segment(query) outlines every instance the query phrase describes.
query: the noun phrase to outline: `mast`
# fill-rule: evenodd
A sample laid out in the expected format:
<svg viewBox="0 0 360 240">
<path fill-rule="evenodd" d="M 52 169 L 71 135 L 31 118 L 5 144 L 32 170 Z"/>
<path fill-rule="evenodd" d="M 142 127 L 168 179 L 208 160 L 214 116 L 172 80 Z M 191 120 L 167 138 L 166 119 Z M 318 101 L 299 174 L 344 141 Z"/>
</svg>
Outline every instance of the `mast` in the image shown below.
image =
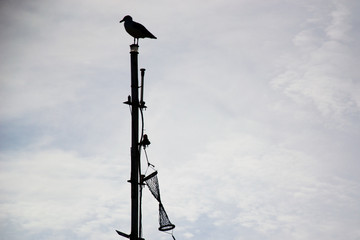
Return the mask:
<svg viewBox="0 0 360 240">
<path fill-rule="evenodd" d="M 119 235 L 129 239 L 130 240 L 143 240 L 141 230 L 142 226 L 141 221 L 141 175 L 140 154 L 139 131 L 139 109 L 144 106 L 143 100 L 141 104 L 139 101 L 138 87 L 139 89 L 138 78 L 138 45 L 133 43 L 130 47 L 131 78 L 131 96 L 128 96 L 128 100 L 124 104 L 131 106 L 131 165 L 130 180 L 127 181 L 131 183 L 131 231 L 129 235 L 125 233 L 117 230 L 116 231 Z M 142 71 L 142 78 L 143 76 L 143 70 Z"/>
<path fill-rule="evenodd" d="M 139 45 L 135 44 L 130 45 L 131 65 L 131 104 L 132 108 L 131 139 L 131 173 L 130 177 L 131 189 L 131 229 L 130 240 L 139 240 L 141 236 L 139 236 L 140 230 L 140 223 L 139 219 L 140 205 L 139 191 L 140 185 L 140 163 L 139 140 L 139 111 L 138 80 L 138 46 Z"/>
</svg>

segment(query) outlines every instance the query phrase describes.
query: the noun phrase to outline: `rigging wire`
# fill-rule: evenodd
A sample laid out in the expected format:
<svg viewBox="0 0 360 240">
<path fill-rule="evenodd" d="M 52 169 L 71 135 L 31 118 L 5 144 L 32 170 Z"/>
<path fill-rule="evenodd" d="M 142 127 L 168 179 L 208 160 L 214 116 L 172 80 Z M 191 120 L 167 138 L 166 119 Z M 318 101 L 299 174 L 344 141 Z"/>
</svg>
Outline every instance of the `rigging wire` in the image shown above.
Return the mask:
<svg viewBox="0 0 360 240">
<path fill-rule="evenodd" d="M 144 176 L 146 175 L 149 169 L 150 168 L 155 171 L 156 171 L 155 167 L 154 165 L 150 163 L 146 149 L 146 145 L 143 145 L 142 143 L 144 139 L 144 135 L 145 125 L 144 120 L 143 107 L 139 107 L 141 119 L 141 133 L 138 151 L 139 151 L 139 156 L 141 156 L 141 146 L 143 146 L 143 151 L 144 151 L 147 164 L 147 167 L 145 171 Z M 172 230 L 171 232 L 164 232 L 172 236 L 173 240 L 176 240 Z M 140 200 L 141 202 L 142 196 L 142 191 L 143 187 L 141 184 L 140 189 Z M 140 222 L 140 237 L 142 234 L 142 230 L 143 232 L 141 221 Z M 140 207 L 140 220 L 141 218 L 142 220 L 142 212 Z M 141 169 L 139 169 L 140 173 L 141 176 Z M 131 109 L 130 107 L 130 112 L 132 113 Z M 142 203 L 140 202 L 140 206 L 141 206 Z"/>
<path fill-rule="evenodd" d="M 144 131 L 145 126 L 143 125 L 145 125 L 144 122 L 143 110 L 141 106 L 139 109 L 140 109 L 141 121 L 142 126 L 141 128 L 141 132 L 140 143 L 142 142 L 143 141 Z M 141 145 L 142 144 L 139 144 L 139 150 L 140 152 Z"/>
<path fill-rule="evenodd" d="M 173 240 L 176 240 L 174 234 L 173 235 L 173 230 L 170 232 L 163 232 L 172 236 Z"/>
<path fill-rule="evenodd" d="M 140 207 L 139 210 L 139 220 L 140 218 L 139 222 L 140 226 L 139 227 L 139 235 L 141 239 L 143 230 L 142 221 L 142 207 Z M 142 206 L 142 192 L 143 186 L 144 185 L 140 184 L 139 192 L 140 198 L 139 197 L 140 201 L 140 206 Z"/>
<path fill-rule="evenodd" d="M 140 108 L 141 122 L 142 126 L 141 127 L 141 134 L 139 147 L 140 155 L 141 153 L 141 146 L 143 146 L 143 148 L 145 155 L 148 167 L 147 168 L 145 172 L 145 174 L 146 174 L 150 166 L 153 170 L 155 170 L 155 166 L 149 162 L 148 156 L 146 150 L 146 145 L 142 145 L 141 143 L 143 142 L 144 138 L 144 132 L 145 128 L 144 117 L 143 110 L 144 109 Z"/>
</svg>

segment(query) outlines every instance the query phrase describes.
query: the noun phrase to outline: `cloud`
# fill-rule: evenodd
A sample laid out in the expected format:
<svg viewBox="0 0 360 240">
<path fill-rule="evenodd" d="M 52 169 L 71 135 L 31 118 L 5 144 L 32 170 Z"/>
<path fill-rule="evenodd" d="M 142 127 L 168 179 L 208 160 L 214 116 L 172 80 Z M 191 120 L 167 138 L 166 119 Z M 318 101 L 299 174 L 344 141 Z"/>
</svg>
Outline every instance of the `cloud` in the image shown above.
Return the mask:
<svg viewBox="0 0 360 240">
<path fill-rule="evenodd" d="M 93 12 L 87 12 L 80 6 L 68 3 L 62 2 L 50 7 L 47 2 L 41 1 L 29 3 L 15 2 L 5 2 L 2 11 L 7 13 L 1 18 L 5 20 L 1 26 L 3 34 L 1 48 L 7 57 L 2 59 L 1 94 L 2 98 L 1 109 L 2 119 L 13 119 L 28 113 L 56 107 L 63 104 L 74 103 L 87 97 L 86 92 L 95 81 L 102 81 L 105 85 L 114 79 L 114 72 L 117 72 L 117 77 L 122 75 L 116 68 L 122 64 L 109 59 L 116 56 L 117 52 L 107 46 L 112 45 L 116 48 L 117 37 L 105 37 L 114 32 L 114 28 L 119 26 L 114 24 L 109 27 L 100 26 L 100 21 L 95 22 L 92 17 Z M 101 64 L 107 61 L 106 65 Z M 91 7 L 91 3 L 86 7 Z"/>
<path fill-rule="evenodd" d="M 118 227 L 119 219 L 126 220 L 128 205 L 126 194 L 129 192 L 125 185 L 118 185 L 122 181 L 126 181 L 121 176 L 125 176 L 123 167 L 115 160 L 96 158 L 82 158 L 73 153 L 54 149 L 43 151 L 27 151 L 5 154 L 1 154 L 1 192 L 6 193 L 1 200 L 1 219 L 3 236 L 12 240 L 14 234 L 6 229 L 6 224 L 17 224 L 19 229 L 29 236 L 36 236 L 40 239 L 46 239 L 42 236 L 44 231 L 59 235 L 62 239 L 66 239 L 69 234 L 94 239 L 98 237 L 115 235 L 112 228 Z M 121 222 L 126 226 L 126 221 Z"/>
<path fill-rule="evenodd" d="M 359 77 L 354 65 L 356 56 L 353 49 L 357 49 L 350 29 L 354 27 L 353 16 L 354 16 L 345 4 L 333 3 L 328 24 L 325 17 L 316 21 L 310 17 L 302 30 L 294 37 L 293 41 L 295 48 L 293 52 L 289 53 L 284 64 L 286 70 L 278 75 L 272 82 L 273 87 L 281 90 L 287 95 L 300 104 L 314 105 L 324 117 L 334 119 L 338 122 L 348 122 L 359 113 L 359 97 L 360 86 L 357 80 Z M 319 12 L 315 10 L 312 14 L 316 14 Z"/>
<path fill-rule="evenodd" d="M 192 222 L 202 222 L 205 215 L 213 225 L 220 229 L 231 225 L 233 231 L 240 227 L 252 229 L 270 239 L 278 239 L 284 237 L 295 239 L 302 239 L 307 236 L 318 236 L 322 238 L 328 237 L 332 239 L 339 234 L 351 231 L 358 220 L 357 213 L 359 209 L 356 204 L 360 186 L 355 182 L 328 175 L 323 171 L 322 162 L 300 152 L 270 144 L 249 136 L 250 137 L 239 137 L 220 140 L 210 146 L 193 161 L 184 162 L 175 169 L 174 176 L 180 176 L 180 180 L 166 186 L 167 191 L 171 202 L 177 202 L 177 207 L 170 208 L 176 217 L 183 217 Z M 350 218 L 343 224 L 335 224 L 346 215 Z M 353 213 L 346 212 L 347 206 L 357 211 Z M 189 193 L 188 197 L 178 195 L 183 192 Z M 324 228 L 328 229 L 322 233 L 317 230 Z M 316 221 L 316 227 L 311 224 Z M 189 211 L 182 211 L 185 207 Z"/>
<path fill-rule="evenodd" d="M 162 200 L 170 219 L 176 226 L 174 233 L 177 238 L 192 239 L 306 239 L 354 239 L 358 237 L 359 208 L 356 203 L 359 196 L 358 151 L 359 88 L 356 62 L 358 58 L 356 5 L 354 1 L 333 2 L 239 1 L 181 2 L 175 7 L 171 2 L 130 2 L 108 1 L 100 4 L 96 1 L 25 2 L 9 1 L 1 7 L 1 49 L 5 57 L 1 59 L 1 101 L 0 105 L 1 143 L 0 154 L 1 230 L 8 239 L 16 239 L 19 234 L 27 239 L 102 239 L 116 237 L 115 228 L 128 233 L 130 212 L 129 164 L 130 112 L 123 103 L 130 92 L 129 49 L 132 39 L 118 22 L 125 14 L 130 14 L 157 36 L 157 40 L 140 40 L 139 66 L 147 69 L 145 79 L 145 130 L 152 143 L 147 151 L 150 161 L 158 170 Z M 157 203 L 145 188 L 143 198 L 144 238 L 169 239 L 170 235 L 158 233 Z"/>
</svg>

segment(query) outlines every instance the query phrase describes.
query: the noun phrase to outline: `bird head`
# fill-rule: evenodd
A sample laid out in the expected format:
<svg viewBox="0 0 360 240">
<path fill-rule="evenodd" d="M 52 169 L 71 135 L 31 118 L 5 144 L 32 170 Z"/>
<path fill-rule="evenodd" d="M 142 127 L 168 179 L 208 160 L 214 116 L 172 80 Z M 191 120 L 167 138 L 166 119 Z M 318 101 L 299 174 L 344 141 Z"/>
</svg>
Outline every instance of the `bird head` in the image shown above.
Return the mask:
<svg viewBox="0 0 360 240">
<path fill-rule="evenodd" d="M 128 15 L 127 15 L 119 22 L 121 23 L 125 21 L 125 22 L 128 21 L 132 21 L 132 17 Z"/>
</svg>

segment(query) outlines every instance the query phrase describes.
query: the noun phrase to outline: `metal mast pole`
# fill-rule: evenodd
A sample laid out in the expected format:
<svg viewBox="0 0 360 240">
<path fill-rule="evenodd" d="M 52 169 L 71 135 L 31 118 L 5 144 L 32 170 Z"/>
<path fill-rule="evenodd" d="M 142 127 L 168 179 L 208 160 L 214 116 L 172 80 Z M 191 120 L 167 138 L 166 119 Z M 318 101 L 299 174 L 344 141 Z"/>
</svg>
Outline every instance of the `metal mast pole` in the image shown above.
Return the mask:
<svg viewBox="0 0 360 240">
<path fill-rule="evenodd" d="M 135 44 L 130 45 L 131 65 L 131 97 L 132 113 L 131 136 L 131 174 L 130 178 L 131 186 L 131 229 L 130 240 L 139 240 L 141 236 L 139 236 L 139 230 L 140 224 L 139 219 L 140 201 L 139 197 L 140 171 L 140 163 L 139 140 L 139 111 L 138 80 L 138 46 L 139 45 Z"/>
</svg>

